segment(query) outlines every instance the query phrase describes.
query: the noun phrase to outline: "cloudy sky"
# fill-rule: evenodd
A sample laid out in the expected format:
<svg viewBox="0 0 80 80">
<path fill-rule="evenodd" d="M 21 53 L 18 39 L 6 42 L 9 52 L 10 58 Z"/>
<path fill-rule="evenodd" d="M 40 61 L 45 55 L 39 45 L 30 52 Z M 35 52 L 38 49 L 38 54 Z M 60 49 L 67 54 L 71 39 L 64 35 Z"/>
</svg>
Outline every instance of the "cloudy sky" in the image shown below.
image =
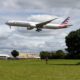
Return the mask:
<svg viewBox="0 0 80 80">
<path fill-rule="evenodd" d="M 80 0 L 0 0 L 0 53 L 9 53 L 14 49 L 19 50 L 21 52 L 39 52 L 43 50 L 45 50 L 52 51 L 66 48 L 65 40 L 65 36 L 71 31 L 79 29 L 80 28 L 79 24 L 80 26 Z M 69 24 L 70 23 L 74 25 L 69 28 L 68 28 L 60 30 L 44 30 L 44 28 L 42 32 L 36 32 L 35 29 L 30 31 L 26 30 L 26 28 L 15 28 L 13 26 L 11 30 L 6 24 L 5 26 L 5 22 L 9 20 L 13 20 L 32 21 L 43 21 L 48 20 L 57 17 L 59 18 L 53 22 L 57 23 L 61 23 L 67 16 L 71 16 Z"/>
</svg>

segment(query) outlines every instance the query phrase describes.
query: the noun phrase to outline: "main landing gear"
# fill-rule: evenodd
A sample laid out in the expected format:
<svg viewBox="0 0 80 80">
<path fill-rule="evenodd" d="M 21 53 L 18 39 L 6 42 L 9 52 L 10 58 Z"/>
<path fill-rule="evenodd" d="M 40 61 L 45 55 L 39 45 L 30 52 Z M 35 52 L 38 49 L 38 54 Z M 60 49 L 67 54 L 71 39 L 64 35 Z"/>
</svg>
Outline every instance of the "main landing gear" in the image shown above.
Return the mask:
<svg viewBox="0 0 80 80">
<path fill-rule="evenodd" d="M 36 31 L 39 32 L 43 30 L 41 28 L 37 28 Z"/>
</svg>

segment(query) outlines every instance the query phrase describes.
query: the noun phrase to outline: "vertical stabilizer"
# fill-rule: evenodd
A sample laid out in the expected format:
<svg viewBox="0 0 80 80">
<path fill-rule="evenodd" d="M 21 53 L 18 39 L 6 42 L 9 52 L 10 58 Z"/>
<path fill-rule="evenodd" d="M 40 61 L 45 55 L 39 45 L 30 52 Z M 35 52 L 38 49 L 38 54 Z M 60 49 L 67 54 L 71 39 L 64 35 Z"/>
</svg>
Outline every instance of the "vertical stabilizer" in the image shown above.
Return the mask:
<svg viewBox="0 0 80 80">
<path fill-rule="evenodd" d="M 68 24 L 68 22 L 70 18 L 71 17 L 67 17 L 61 24 Z"/>
</svg>

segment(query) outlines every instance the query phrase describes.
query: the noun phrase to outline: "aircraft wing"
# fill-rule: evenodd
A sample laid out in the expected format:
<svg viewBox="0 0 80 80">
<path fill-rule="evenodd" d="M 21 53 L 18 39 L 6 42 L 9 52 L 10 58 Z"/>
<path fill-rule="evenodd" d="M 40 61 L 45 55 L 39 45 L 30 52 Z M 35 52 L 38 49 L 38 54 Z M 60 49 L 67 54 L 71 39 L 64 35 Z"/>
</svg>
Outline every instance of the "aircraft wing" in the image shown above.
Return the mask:
<svg viewBox="0 0 80 80">
<path fill-rule="evenodd" d="M 54 19 L 43 22 L 36 24 L 36 27 L 42 28 L 43 26 L 51 22 L 56 19 L 58 18 L 56 18 Z"/>
</svg>

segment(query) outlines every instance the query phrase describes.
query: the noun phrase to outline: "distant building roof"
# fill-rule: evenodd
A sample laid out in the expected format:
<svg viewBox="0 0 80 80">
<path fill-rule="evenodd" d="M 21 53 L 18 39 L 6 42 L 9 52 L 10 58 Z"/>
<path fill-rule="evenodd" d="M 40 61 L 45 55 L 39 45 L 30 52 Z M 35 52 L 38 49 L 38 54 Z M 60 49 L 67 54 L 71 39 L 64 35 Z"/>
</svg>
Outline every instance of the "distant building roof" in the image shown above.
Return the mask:
<svg viewBox="0 0 80 80">
<path fill-rule="evenodd" d="M 39 54 L 34 54 L 24 53 L 20 53 L 18 57 L 21 58 L 40 58 Z"/>
<path fill-rule="evenodd" d="M 1 56 L 10 57 L 8 54 L 0 54 L 0 58 Z"/>
</svg>

